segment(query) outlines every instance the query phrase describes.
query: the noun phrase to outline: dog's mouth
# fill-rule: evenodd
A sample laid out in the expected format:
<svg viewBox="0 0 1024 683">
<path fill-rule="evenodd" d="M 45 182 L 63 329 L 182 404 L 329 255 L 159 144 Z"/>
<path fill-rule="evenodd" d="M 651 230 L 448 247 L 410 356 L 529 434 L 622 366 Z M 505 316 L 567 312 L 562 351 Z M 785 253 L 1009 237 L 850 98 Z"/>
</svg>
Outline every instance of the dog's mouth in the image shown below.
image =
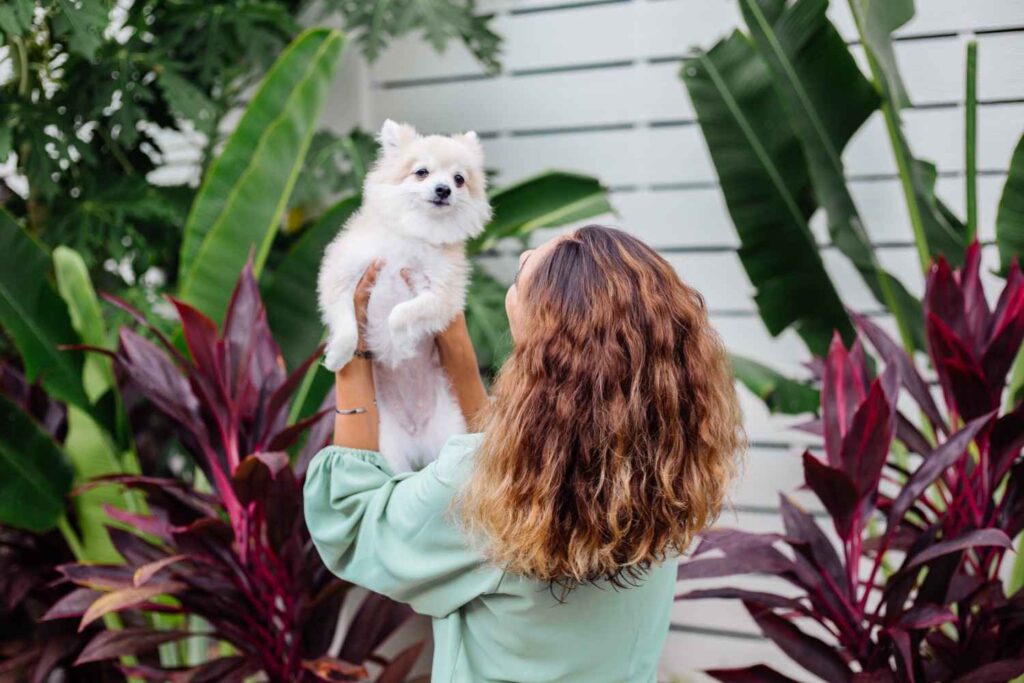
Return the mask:
<svg viewBox="0 0 1024 683">
<path fill-rule="evenodd" d="M 438 199 L 427 200 L 436 207 L 443 207 L 451 205 L 450 200 L 446 199 L 442 199 L 438 198 Z"/>
</svg>

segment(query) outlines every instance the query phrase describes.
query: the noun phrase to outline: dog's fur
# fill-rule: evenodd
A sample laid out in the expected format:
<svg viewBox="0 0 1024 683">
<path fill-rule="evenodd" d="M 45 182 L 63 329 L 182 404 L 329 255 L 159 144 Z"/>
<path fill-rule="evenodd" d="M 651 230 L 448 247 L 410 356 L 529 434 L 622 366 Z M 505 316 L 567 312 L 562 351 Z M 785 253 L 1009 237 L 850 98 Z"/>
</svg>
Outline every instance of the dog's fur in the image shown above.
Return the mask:
<svg viewBox="0 0 1024 683">
<path fill-rule="evenodd" d="M 365 180 L 362 205 L 328 246 L 319 273 L 318 290 L 320 310 L 329 332 L 324 365 L 334 372 L 350 361 L 358 340 L 353 300 L 355 288 L 366 268 L 378 257 L 385 260 L 370 297 L 365 334 L 368 348 L 375 354 L 374 376 L 380 421 L 380 452 L 396 472 L 418 469 L 434 459 L 448 436 L 465 431 L 465 423 L 435 351 L 434 338 L 463 309 L 470 270 L 464 251 L 464 241 L 480 233 L 491 215 L 486 193 L 482 146 L 474 132 L 450 136 L 421 136 L 411 126 L 386 120 L 380 132 L 381 153 Z M 437 187 L 446 185 L 451 191 L 446 204 Z M 399 272 L 405 267 L 410 274 L 411 287 Z"/>
</svg>

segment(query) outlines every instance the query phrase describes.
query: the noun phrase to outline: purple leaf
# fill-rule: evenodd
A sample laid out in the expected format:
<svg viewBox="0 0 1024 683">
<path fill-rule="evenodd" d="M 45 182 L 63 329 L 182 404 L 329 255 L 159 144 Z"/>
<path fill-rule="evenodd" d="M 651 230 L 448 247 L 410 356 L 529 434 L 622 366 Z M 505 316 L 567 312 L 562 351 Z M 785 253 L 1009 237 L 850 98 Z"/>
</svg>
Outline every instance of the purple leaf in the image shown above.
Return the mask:
<svg viewBox="0 0 1024 683">
<path fill-rule="evenodd" d="M 981 364 L 988 386 L 994 391 L 1001 390 L 1006 381 L 1006 376 L 1020 349 L 1024 334 L 1024 286 L 1019 286 L 1007 295 L 998 319 L 994 319 L 992 334 L 981 356 Z M 1009 284 L 1005 291 L 1011 290 Z"/>
<path fill-rule="evenodd" d="M 765 606 L 755 603 L 744 601 L 744 605 L 761 630 L 763 634 L 774 642 L 794 661 L 812 673 L 831 683 L 840 683 L 851 680 L 852 673 L 837 649 L 812 636 L 805 633 L 789 621 L 777 615 Z"/>
<path fill-rule="evenodd" d="M 1008 549 L 1012 548 L 1012 540 L 1000 529 L 989 528 L 970 531 L 955 538 L 935 544 L 914 557 L 901 571 L 905 571 L 917 567 L 948 554 L 979 546 L 995 546 Z"/>
<path fill-rule="evenodd" d="M 983 349 L 988 335 L 990 313 L 980 277 L 981 251 L 979 243 L 975 239 L 968 248 L 966 252 L 964 264 L 960 271 L 960 286 L 962 290 L 965 308 L 966 328 L 970 336 L 972 348 Z"/>
<path fill-rule="evenodd" d="M 850 427 L 843 439 L 841 451 L 841 465 L 857 488 L 859 497 L 864 498 L 874 493 L 877 488 L 883 467 L 891 446 L 895 423 L 893 404 L 895 398 L 889 390 L 898 379 L 897 365 L 889 365 L 884 374 L 873 383 L 864 402 L 857 409 Z"/>
<path fill-rule="evenodd" d="M 679 601 L 709 599 L 736 599 L 754 602 L 773 608 L 788 609 L 810 615 L 810 610 L 796 599 L 759 591 L 755 591 L 738 588 L 725 587 L 710 589 L 699 589 L 687 592 L 676 596 L 674 600 Z"/>
<path fill-rule="evenodd" d="M 725 683 L 799 683 L 793 679 L 778 672 L 766 665 L 759 664 L 754 666 L 730 669 L 718 669 L 704 670 L 707 675 Z"/>
<path fill-rule="evenodd" d="M 966 342 L 970 340 L 965 314 L 965 304 L 963 293 L 949 264 L 941 255 L 938 260 L 931 268 L 926 280 L 926 291 L 924 299 L 924 310 L 926 317 L 936 316 L 944 321 L 958 338 Z"/>
<path fill-rule="evenodd" d="M 723 527 L 713 527 L 702 531 L 701 541 L 693 555 L 698 556 L 711 550 L 719 550 L 726 554 L 757 547 L 771 546 L 784 538 L 779 534 L 751 532 Z"/>
<path fill-rule="evenodd" d="M 989 413 L 972 421 L 923 458 L 923 462 L 913 474 L 897 496 L 889 510 L 887 526 L 889 530 L 894 530 L 912 504 L 950 467 L 963 456 L 970 444 L 989 421 L 994 413 Z"/>
<path fill-rule="evenodd" d="M 780 494 L 780 509 L 788 540 L 791 544 L 796 543 L 806 545 L 810 556 L 818 570 L 826 573 L 832 578 L 832 582 L 846 595 L 847 582 L 842 562 L 835 548 L 819 527 L 810 514 L 796 506 L 787 496 Z"/>
<path fill-rule="evenodd" d="M 744 574 L 782 575 L 796 572 L 794 562 L 770 545 L 750 548 L 734 556 L 693 560 L 681 562 L 677 570 L 677 580 L 712 578 Z"/>
<path fill-rule="evenodd" d="M 852 421 L 856 407 L 864 398 L 866 387 L 862 384 L 863 373 L 860 368 L 855 368 L 838 332 L 833 335 L 826 360 L 821 395 L 825 442 L 825 448 L 829 463 L 835 466 L 840 463 L 840 452 L 843 438 Z"/>
<path fill-rule="evenodd" d="M 406 622 L 412 614 L 411 608 L 407 605 L 399 603 L 378 594 L 369 594 L 361 605 L 355 616 L 349 629 L 349 634 L 344 643 L 338 656 L 346 661 L 362 663 L 391 635 Z"/>
<path fill-rule="evenodd" d="M 881 328 L 864 316 L 853 313 L 853 318 L 860 331 L 872 344 L 888 365 L 895 364 L 899 367 L 900 377 L 905 387 L 937 430 L 948 433 L 946 423 L 933 399 L 926 383 L 918 371 L 913 361 Z"/>
<path fill-rule="evenodd" d="M 955 622 L 958 618 L 948 607 L 931 604 L 924 605 L 916 606 L 900 616 L 896 623 L 902 629 L 911 630 L 932 628 L 950 622 Z"/>
<path fill-rule="evenodd" d="M 993 397 L 986 382 L 984 373 L 972 353 L 944 321 L 933 314 L 929 314 L 926 323 L 926 331 L 930 353 L 949 409 L 967 420 L 975 418 L 997 407 L 998 396 Z"/>
<path fill-rule="evenodd" d="M 80 617 L 96 599 L 103 594 L 88 588 L 76 588 L 55 602 L 40 619 L 40 621 Z"/>
<path fill-rule="evenodd" d="M 956 679 L 953 683 L 1004 683 L 1012 680 L 1024 673 L 1024 656 L 1013 659 L 1006 659 L 988 663 Z"/>
<path fill-rule="evenodd" d="M 809 452 L 805 452 L 803 456 L 804 474 L 806 483 L 815 493 L 831 516 L 837 533 L 845 541 L 851 536 L 859 498 L 854 483 L 844 471 L 820 462 Z"/>
<path fill-rule="evenodd" d="M 75 661 L 76 666 L 84 663 L 116 658 L 127 655 L 134 655 L 154 650 L 160 645 L 187 637 L 189 633 L 181 631 L 157 631 L 147 628 L 127 628 L 121 630 L 107 631 L 100 631 L 86 646 Z"/>
<path fill-rule="evenodd" d="M 420 641 L 407 648 L 400 653 L 386 666 L 377 679 L 375 683 L 403 683 L 418 659 L 426 641 Z"/>
<path fill-rule="evenodd" d="M 932 447 L 926 437 L 918 430 L 916 426 L 905 417 L 901 412 L 897 412 L 896 423 L 896 438 L 900 440 L 907 448 L 911 452 L 921 455 L 926 455 L 931 451 Z"/>
</svg>

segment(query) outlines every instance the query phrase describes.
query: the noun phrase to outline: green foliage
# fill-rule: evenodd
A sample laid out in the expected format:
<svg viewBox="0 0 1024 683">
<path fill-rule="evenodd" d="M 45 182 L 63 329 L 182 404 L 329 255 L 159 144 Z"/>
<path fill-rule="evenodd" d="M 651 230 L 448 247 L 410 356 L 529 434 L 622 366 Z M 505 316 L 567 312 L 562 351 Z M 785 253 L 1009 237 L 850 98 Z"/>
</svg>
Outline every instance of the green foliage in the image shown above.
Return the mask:
<svg viewBox="0 0 1024 683">
<path fill-rule="evenodd" d="M 323 214 L 319 220 L 304 231 L 273 270 L 264 275 L 261 288 L 268 313 L 268 319 L 288 367 L 295 367 L 314 350 L 324 332 L 317 306 L 316 287 L 319 268 L 326 246 L 337 234 L 348 219 L 359 207 L 361 197 L 357 195 L 343 199 Z"/>
<path fill-rule="evenodd" d="M 88 409 L 90 403 L 83 390 L 81 378 L 82 363 L 80 355 L 59 350 L 58 346 L 77 343 L 78 338 L 73 328 L 65 305 L 50 281 L 50 257 L 45 248 L 18 226 L 10 215 L 0 209 L 0 325 L 19 351 L 29 383 L 38 380 L 50 395 L 62 401 Z"/>
<path fill-rule="evenodd" d="M 0 523 L 29 531 L 41 532 L 53 528 L 64 511 L 64 496 L 71 490 L 72 472 L 61 449 L 38 425 L 15 404 L 4 396 L 0 395 L 0 464 Z"/>
<path fill-rule="evenodd" d="M 340 136 L 328 131 L 319 131 L 313 136 L 304 164 L 289 201 L 289 211 L 286 231 L 294 230 L 300 227 L 311 217 L 319 217 L 339 197 L 360 193 L 365 176 L 376 155 L 377 143 L 373 137 L 359 129 L 353 129 L 350 133 Z"/>
<path fill-rule="evenodd" d="M 750 359 L 733 354 L 731 360 L 735 375 L 749 390 L 762 400 L 772 413 L 799 415 L 818 411 L 819 403 L 819 392 L 807 384 L 790 379 L 770 368 Z"/>
<path fill-rule="evenodd" d="M 770 333 L 776 336 L 792 325 L 813 353 L 825 354 L 833 330 L 839 330 L 845 339 L 853 341 L 853 328 L 826 270 L 807 222 L 814 208 L 806 192 L 809 181 L 800 142 L 787 120 L 769 70 L 747 37 L 737 31 L 710 51 L 684 63 L 683 77 L 717 171 L 722 189 L 741 243 L 739 256 L 757 292 L 753 298 Z"/>
<path fill-rule="evenodd" d="M 953 265 L 960 265 L 968 242 L 966 226 L 935 196 L 936 169 L 931 163 L 915 158 L 903 132 L 900 111 L 910 103 L 900 75 L 893 51 L 891 34 L 914 16 L 914 0 L 894 0 L 886 2 L 875 2 L 871 0 L 849 0 L 865 52 L 874 85 L 882 97 L 882 110 L 899 172 L 922 268 L 922 273 L 926 272 L 931 258 L 941 255 Z"/>
<path fill-rule="evenodd" d="M 233 281 L 245 262 L 250 249 L 255 248 L 254 269 L 258 275 L 264 263 L 311 140 L 344 43 L 340 32 L 313 28 L 297 38 L 268 73 L 222 152 L 211 168 L 191 210 L 182 243 L 180 297 L 218 321 L 226 305 Z"/>
<path fill-rule="evenodd" d="M 209 166 L 225 114 L 244 105 L 247 94 L 300 29 L 298 18 L 310 3 L 300 0 L 136 0 L 114 10 L 113 0 L 11 0 L 0 4 L 0 47 L 6 48 L 10 75 L 0 86 L 0 163 L 16 153 L 19 182 L 0 181 L 0 202 L 39 239 L 50 246 L 69 245 L 81 253 L 95 281 L 110 291 L 135 284 L 132 275 L 125 281 L 104 271 L 106 261 L 130 263 L 133 273 L 143 273 L 153 266 L 166 270 L 168 285 L 173 287 L 183 224 L 195 190 L 187 185 L 156 186 L 148 178 L 181 144 L 169 132 L 186 133 L 201 170 Z M 476 16 L 471 4 L 418 2 L 398 8 L 402 19 L 363 43 L 377 51 L 388 38 L 425 26 L 437 47 L 453 39 L 467 42 L 493 66 L 497 39 L 489 28 L 489 18 Z M 365 15 L 365 3 L 327 3 L 325 14 L 341 13 L 342 22 L 357 28 Z M 326 203 L 304 209 L 303 222 L 313 217 Z"/>
<path fill-rule="evenodd" d="M 84 261 L 78 253 L 67 247 L 60 246 L 54 249 L 52 256 L 57 288 L 67 307 L 72 326 L 83 343 L 106 349 L 109 345 L 104 317 Z M 116 385 L 110 360 L 104 356 L 90 353 L 84 360 L 82 383 L 89 399 L 92 403 Z"/>
<path fill-rule="evenodd" d="M 771 23 L 756 0 L 741 0 L 741 9 L 758 53 L 768 66 L 784 109 L 803 150 L 813 195 L 827 213 L 829 234 L 833 242 L 855 267 L 877 300 L 896 315 L 905 340 L 916 348 L 924 350 L 923 328 L 919 303 L 896 278 L 881 268 L 852 197 L 847 187 L 841 155 L 842 150 L 856 131 L 878 107 L 878 94 L 861 73 L 844 41 L 826 17 L 828 0 L 799 0 L 782 11 Z M 835 87 L 836 81 L 846 84 L 840 89 Z M 774 112 L 761 112 L 770 117 Z"/>
<path fill-rule="evenodd" d="M 374 59 L 381 53 L 389 40 L 405 35 L 414 29 L 421 28 L 424 38 L 438 51 L 442 51 L 450 40 L 461 40 L 474 55 L 490 72 L 496 72 L 500 67 L 498 60 L 500 37 L 489 28 L 490 17 L 477 15 L 474 0 L 376 0 L 370 3 L 363 0 L 327 0 L 325 6 L 340 10 L 346 21 L 345 28 L 358 35 L 358 40 L 368 58 Z"/>
<path fill-rule="evenodd" d="M 1013 153 L 1007 178 L 999 205 L 996 220 L 996 241 L 999 249 L 1001 268 L 1004 273 L 1008 271 L 1011 261 L 1015 257 L 1019 259 L 1024 252 L 1024 136 L 1021 137 Z"/>
</svg>

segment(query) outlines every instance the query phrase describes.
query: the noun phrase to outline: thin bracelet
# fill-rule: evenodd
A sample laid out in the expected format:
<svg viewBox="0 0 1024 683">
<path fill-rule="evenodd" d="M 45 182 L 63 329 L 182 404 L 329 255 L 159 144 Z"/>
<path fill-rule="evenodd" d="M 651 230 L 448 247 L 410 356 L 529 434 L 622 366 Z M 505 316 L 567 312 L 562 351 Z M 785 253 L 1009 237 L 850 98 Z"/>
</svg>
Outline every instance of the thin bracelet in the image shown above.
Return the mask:
<svg viewBox="0 0 1024 683">
<path fill-rule="evenodd" d="M 342 415 L 348 415 L 359 414 L 367 412 L 367 409 L 364 407 L 355 407 L 357 408 L 347 409 L 344 410 L 336 408 L 336 413 Z M 377 405 L 376 399 L 373 400 L 373 405 Z"/>
<path fill-rule="evenodd" d="M 336 408 L 336 413 L 340 415 L 350 415 L 359 414 L 367 412 L 367 409 L 364 407 L 355 407 L 357 408 L 348 409 L 344 410 Z"/>
</svg>

